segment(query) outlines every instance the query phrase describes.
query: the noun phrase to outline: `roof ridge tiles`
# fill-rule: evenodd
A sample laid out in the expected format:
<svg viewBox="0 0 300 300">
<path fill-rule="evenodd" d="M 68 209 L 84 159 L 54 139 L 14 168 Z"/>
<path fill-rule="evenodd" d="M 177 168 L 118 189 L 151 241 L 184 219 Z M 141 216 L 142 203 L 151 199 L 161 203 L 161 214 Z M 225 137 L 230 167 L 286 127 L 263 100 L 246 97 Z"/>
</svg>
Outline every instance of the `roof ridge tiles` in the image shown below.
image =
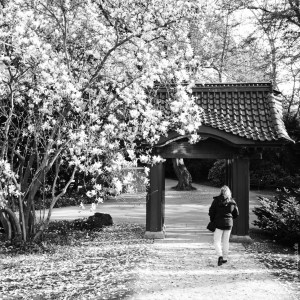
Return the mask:
<svg viewBox="0 0 300 300">
<path fill-rule="evenodd" d="M 277 136 L 281 138 L 284 138 L 289 140 L 292 141 L 292 140 L 289 136 L 285 128 L 284 121 L 283 123 L 282 116 L 282 105 L 280 105 L 280 109 L 273 107 L 277 104 L 273 102 L 277 101 L 275 100 L 273 94 L 270 94 L 267 98 L 271 107 L 270 108 L 271 114 L 271 118 L 273 125 L 277 132 Z"/>
</svg>

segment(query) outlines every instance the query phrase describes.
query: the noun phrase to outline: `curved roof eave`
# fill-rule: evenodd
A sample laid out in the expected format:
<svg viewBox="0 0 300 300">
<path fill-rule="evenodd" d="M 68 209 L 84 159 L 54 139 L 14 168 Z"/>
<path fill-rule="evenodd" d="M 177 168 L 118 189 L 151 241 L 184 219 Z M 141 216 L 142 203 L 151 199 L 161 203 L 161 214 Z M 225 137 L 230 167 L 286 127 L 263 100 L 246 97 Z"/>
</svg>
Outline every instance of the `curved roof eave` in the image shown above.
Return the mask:
<svg viewBox="0 0 300 300">
<path fill-rule="evenodd" d="M 223 142 L 232 146 L 238 147 L 242 147 L 246 146 L 251 147 L 270 147 L 268 146 L 278 147 L 288 143 L 294 143 L 294 141 L 290 139 L 286 138 L 282 138 L 277 140 L 264 141 L 247 139 L 248 138 L 243 138 L 234 134 L 225 132 L 218 129 L 203 125 L 201 125 L 197 131 L 201 138 L 211 138 L 223 141 Z M 189 135 L 181 135 L 175 131 L 171 131 L 167 136 L 161 137 L 159 141 L 154 147 L 163 147 L 171 143 L 185 138 L 189 138 Z"/>
</svg>

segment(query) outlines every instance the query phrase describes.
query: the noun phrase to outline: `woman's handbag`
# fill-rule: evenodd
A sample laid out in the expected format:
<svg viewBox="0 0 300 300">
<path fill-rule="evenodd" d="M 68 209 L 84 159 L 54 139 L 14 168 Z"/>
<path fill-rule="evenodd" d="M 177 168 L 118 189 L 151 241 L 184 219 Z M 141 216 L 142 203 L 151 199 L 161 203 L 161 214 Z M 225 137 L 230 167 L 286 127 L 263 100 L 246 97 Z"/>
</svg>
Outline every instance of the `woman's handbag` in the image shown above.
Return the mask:
<svg viewBox="0 0 300 300">
<path fill-rule="evenodd" d="M 207 226 L 207 229 L 212 232 L 214 232 L 216 228 L 215 225 L 216 224 L 212 221 L 210 221 Z"/>
</svg>

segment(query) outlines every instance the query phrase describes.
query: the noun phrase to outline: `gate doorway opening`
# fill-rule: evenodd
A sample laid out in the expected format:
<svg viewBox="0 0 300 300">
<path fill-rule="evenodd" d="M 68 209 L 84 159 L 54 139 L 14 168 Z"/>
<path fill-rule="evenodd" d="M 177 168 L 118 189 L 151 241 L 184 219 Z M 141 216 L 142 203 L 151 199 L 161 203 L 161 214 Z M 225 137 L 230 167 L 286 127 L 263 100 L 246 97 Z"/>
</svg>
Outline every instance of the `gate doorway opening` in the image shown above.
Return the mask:
<svg viewBox="0 0 300 300">
<path fill-rule="evenodd" d="M 226 159 L 226 169 L 225 182 L 230 188 L 239 208 L 240 214 L 239 218 L 235 220 L 231 235 L 247 237 L 249 233 L 249 157 L 237 157 L 233 158 L 224 152 L 225 146 L 221 147 L 217 147 L 210 148 L 208 157 L 204 157 L 203 153 L 197 157 L 193 154 L 194 158 Z M 160 239 L 164 238 L 168 229 L 168 221 L 166 224 L 166 218 L 173 216 L 166 216 L 166 202 L 168 206 L 168 199 L 166 199 L 166 190 L 165 167 L 164 163 L 160 163 L 150 167 L 150 186 L 147 197 L 146 208 L 146 238 L 153 238 Z M 170 186 L 167 184 L 168 195 L 172 195 L 179 200 L 175 201 L 178 207 L 174 207 L 178 220 L 178 224 L 182 224 L 181 220 L 189 218 L 189 211 L 184 210 L 184 205 L 180 206 L 180 197 L 200 197 L 197 204 L 192 200 L 190 213 L 193 214 L 196 209 L 195 205 L 201 206 L 201 213 L 199 208 L 199 230 L 203 230 L 203 227 L 209 219 L 208 214 L 208 209 L 212 201 L 212 196 L 217 196 L 219 192 L 219 188 L 209 187 L 210 193 L 210 199 L 206 199 L 207 195 L 201 191 L 201 185 L 194 191 L 187 191 L 183 192 L 177 191 L 170 191 Z M 201 152 L 205 149 L 204 145 L 212 146 L 206 140 L 202 142 Z M 180 143 L 187 143 L 187 147 L 194 147 L 197 145 L 191 145 L 184 141 L 176 141 L 180 149 Z M 206 209 L 206 217 L 202 214 L 204 209 Z M 222 149 L 218 156 L 216 151 L 220 151 Z M 185 199 L 181 200 L 186 203 Z M 173 219 L 172 223 L 175 223 Z"/>
<path fill-rule="evenodd" d="M 165 180 L 165 214 L 164 219 L 165 237 L 168 242 L 204 242 L 211 243 L 211 233 L 206 228 L 209 218 L 208 211 L 213 199 L 213 197 L 219 195 L 220 189 L 211 185 L 206 182 L 193 183 L 195 190 L 185 191 L 178 191 L 173 189 L 179 180 L 167 178 Z"/>
</svg>

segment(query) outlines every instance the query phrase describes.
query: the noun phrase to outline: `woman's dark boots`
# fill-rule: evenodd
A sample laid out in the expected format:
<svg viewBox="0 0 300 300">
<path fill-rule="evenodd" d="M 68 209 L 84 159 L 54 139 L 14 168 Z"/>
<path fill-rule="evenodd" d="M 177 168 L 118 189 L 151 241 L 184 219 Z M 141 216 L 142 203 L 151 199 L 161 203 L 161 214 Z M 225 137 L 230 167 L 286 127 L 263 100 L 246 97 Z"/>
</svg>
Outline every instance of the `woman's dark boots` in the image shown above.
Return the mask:
<svg viewBox="0 0 300 300">
<path fill-rule="evenodd" d="M 223 258 L 221 255 L 218 259 L 218 266 L 221 266 L 223 262 Z"/>
</svg>

